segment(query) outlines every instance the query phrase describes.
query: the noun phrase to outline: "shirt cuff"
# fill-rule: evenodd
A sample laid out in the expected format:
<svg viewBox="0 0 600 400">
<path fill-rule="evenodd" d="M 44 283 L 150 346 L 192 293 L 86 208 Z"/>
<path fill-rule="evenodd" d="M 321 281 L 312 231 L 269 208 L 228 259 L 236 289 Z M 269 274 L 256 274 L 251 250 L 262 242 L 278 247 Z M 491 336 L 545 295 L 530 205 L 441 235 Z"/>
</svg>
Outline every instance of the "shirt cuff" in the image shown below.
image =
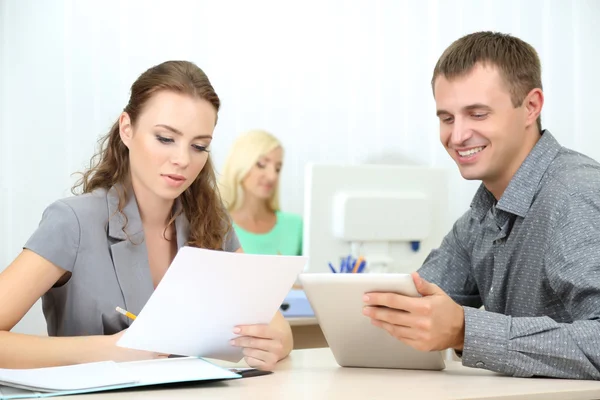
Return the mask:
<svg viewBox="0 0 600 400">
<path fill-rule="evenodd" d="M 480 368 L 510 374 L 508 358 L 508 343 L 511 321 L 511 317 L 501 314 L 473 308 L 469 307 L 464 307 L 465 323 L 465 335 L 462 356 L 462 364 L 468 367 Z"/>
</svg>

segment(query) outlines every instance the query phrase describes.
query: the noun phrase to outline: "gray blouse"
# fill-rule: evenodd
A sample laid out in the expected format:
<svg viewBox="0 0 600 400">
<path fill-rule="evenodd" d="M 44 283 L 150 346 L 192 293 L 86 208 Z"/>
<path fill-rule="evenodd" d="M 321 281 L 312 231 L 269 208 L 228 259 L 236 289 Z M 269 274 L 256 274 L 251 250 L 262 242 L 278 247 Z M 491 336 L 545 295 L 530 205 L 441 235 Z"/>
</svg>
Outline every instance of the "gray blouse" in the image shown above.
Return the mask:
<svg viewBox="0 0 600 400">
<path fill-rule="evenodd" d="M 122 213 L 118 212 L 118 193 L 114 186 L 109 191 L 98 189 L 91 193 L 67 198 L 54 202 L 44 212 L 39 226 L 24 246 L 71 274 L 70 279 L 64 285 L 52 288 L 42 297 L 43 311 L 47 322 L 48 334 L 54 336 L 105 335 L 116 333 L 128 327 L 132 321 L 114 310 L 117 305 L 135 314 L 139 313 L 154 290 L 149 264 L 142 223 L 135 195 L 130 197 Z M 178 249 L 185 245 L 189 234 L 189 223 L 182 212 L 175 221 Z M 223 250 L 233 252 L 239 249 L 241 244 L 232 228 L 224 243 Z"/>
</svg>

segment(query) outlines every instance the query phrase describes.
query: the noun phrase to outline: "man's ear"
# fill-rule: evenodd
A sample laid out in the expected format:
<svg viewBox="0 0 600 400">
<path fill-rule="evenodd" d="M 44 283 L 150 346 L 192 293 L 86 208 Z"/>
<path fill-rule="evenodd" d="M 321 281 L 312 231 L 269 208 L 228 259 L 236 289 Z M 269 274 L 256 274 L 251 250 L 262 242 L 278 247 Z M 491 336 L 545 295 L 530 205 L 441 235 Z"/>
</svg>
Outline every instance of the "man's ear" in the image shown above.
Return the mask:
<svg viewBox="0 0 600 400">
<path fill-rule="evenodd" d="M 527 126 L 535 124 L 538 118 L 541 113 L 544 101 L 544 96 L 542 91 L 539 87 L 531 90 L 524 100 L 524 104 L 527 110 L 526 121 Z"/>
<path fill-rule="evenodd" d="M 133 135 L 133 128 L 131 122 L 130 116 L 124 111 L 119 118 L 119 131 L 121 139 L 125 146 L 129 148 L 129 145 L 132 139 Z"/>
</svg>

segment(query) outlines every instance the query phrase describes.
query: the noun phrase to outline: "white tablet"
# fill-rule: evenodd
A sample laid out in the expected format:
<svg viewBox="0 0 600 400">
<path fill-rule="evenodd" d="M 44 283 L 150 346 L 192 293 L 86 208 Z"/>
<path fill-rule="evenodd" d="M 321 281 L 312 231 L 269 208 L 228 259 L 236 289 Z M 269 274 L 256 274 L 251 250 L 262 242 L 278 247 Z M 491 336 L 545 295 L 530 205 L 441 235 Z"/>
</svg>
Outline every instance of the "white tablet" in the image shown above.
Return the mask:
<svg viewBox="0 0 600 400">
<path fill-rule="evenodd" d="M 444 369 L 445 365 L 442 352 L 422 352 L 402 343 L 386 331 L 371 324 L 370 318 L 361 313 L 364 307 L 363 294 L 370 292 L 392 292 L 414 297 L 419 295 L 410 274 L 377 274 L 373 273 L 347 274 L 305 273 L 299 277 L 305 292 L 325 337 L 338 364 L 343 367 L 397 368 L 404 369 L 435 370 Z"/>
</svg>

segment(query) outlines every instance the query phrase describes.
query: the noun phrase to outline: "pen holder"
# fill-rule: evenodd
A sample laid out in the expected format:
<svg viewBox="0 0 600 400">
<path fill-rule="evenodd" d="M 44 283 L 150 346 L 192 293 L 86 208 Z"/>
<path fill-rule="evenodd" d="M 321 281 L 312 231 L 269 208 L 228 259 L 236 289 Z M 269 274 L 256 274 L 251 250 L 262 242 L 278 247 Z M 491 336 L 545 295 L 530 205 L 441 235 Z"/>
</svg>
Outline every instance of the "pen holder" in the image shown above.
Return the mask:
<svg viewBox="0 0 600 400">
<path fill-rule="evenodd" d="M 361 273 L 365 272 L 367 264 L 366 260 L 362 256 L 357 259 L 355 259 L 350 255 L 340 258 L 340 265 L 338 270 L 334 267 L 332 263 L 328 264 L 330 269 L 332 273 Z"/>
</svg>

